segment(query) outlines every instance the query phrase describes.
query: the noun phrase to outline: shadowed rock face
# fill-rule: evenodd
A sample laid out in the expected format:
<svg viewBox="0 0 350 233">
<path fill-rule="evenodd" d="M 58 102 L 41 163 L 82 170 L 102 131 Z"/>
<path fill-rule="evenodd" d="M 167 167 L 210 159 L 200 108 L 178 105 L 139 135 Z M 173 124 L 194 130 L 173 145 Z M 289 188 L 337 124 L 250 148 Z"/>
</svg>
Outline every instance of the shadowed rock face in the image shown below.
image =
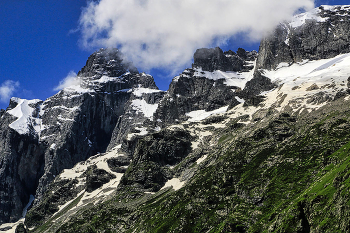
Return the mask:
<svg viewBox="0 0 350 233">
<path fill-rule="evenodd" d="M 241 89 L 236 86 L 230 86 L 225 83 L 225 79 L 210 79 L 205 76 L 205 72 L 222 71 L 220 72 L 230 71 L 243 72 L 251 70 L 254 67 L 249 65 L 248 61 L 254 61 L 257 56 L 257 51 L 248 52 L 241 48 L 236 53 L 231 50 L 224 52 L 219 48 L 202 48 L 197 50 L 194 55 L 194 62 L 191 69 L 187 69 L 170 83 L 167 94 L 160 103 L 158 108 L 154 116 L 154 120 L 158 120 L 157 125 L 163 126 L 169 124 L 180 122 L 187 119 L 186 113 L 199 110 L 211 111 L 226 106 L 233 107 L 240 103 L 235 97 L 243 95 L 238 93 Z"/>
<path fill-rule="evenodd" d="M 45 101 L 36 102 L 36 106 L 30 106 L 34 111 L 28 122 L 28 133 L 22 134 L 18 132 L 9 125 L 18 119 L 8 112 L 17 106 L 18 102 L 12 100 L 7 110 L 0 113 L 0 223 L 17 221 L 22 215 L 22 210 L 28 202 L 30 194 L 35 194 L 36 200 L 34 205 L 38 204 L 51 181 L 64 169 L 73 167 L 77 162 L 85 160 L 98 152 L 103 152 L 114 138 L 118 138 L 118 132 L 115 128 L 124 124 L 123 119 L 119 119 L 124 113 L 129 100 L 135 98 L 130 90 L 141 87 L 158 90 L 152 76 L 138 73 L 137 69 L 129 62 L 124 59 L 122 54 L 116 49 L 101 49 L 90 56 L 85 67 L 78 73 L 78 78 L 82 80 L 81 87 L 86 91 L 74 90 L 63 90 Z M 38 119 L 41 123 L 39 133 L 33 129 L 36 123 L 32 119 Z M 155 102 L 161 99 L 148 94 L 149 102 Z M 101 82 L 97 81 L 103 76 L 116 78 Z M 145 116 L 139 114 L 138 119 L 141 123 Z M 122 132 L 127 135 L 128 130 Z"/>
<path fill-rule="evenodd" d="M 211 111 L 218 108 L 229 105 L 234 101 L 234 103 L 240 103 L 234 98 L 236 94 L 232 91 L 238 87 L 231 87 L 224 84 L 224 80 L 211 80 L 204 77 L 195 77 L 181 77 L 176 81 L 172 82 L 169 87 L 168 94 L 161 102 L 154 116 L 155 120 L 158 120 L 161 125 L 169 124 L 182 121 L 186 119 L 185 113 L 198 110 L 202 110 Z M 195 71 L 188 69 L 189 72 L 193 71 L 192 76 Z"/>
<path fill-rule="evenodd" d="M 151 191 L 158 191 L 172 175 L 167 166 L 177 164 L 191 152 L 191 142 L 192 138 L 189 132 L 180 129 L 170 130 L 166 129 L 145 137 L 139 140 L 133 154 L 133 159 L 128 169 L 122 179 L 119 189 L 122 189 L 128 186 L 132 186 L 141 189 L 147 189 Z"/>
<path fill-rule="evenodd" d="M 314 60 L 331 58 L 337 55 L 350 52 L 350 37 L 349 33 L 350 27 L 350 20 L 348 16 L 350 8 L 345 8 L 337 7 L 332 9 L 320 7 L 316 16 L 319 17 L 318 21 L 310 19 L 300 26 L 294 27 L 293 24 L 287 23 L 280 24 L 270 36 L 262 40 L 261 42 L 257 64 L 257 69 L 274 69 L 282 62 L 291 64 L 305 60 Z"/>
<path fill-rule="evenodd" d="M 242 58 L 235 54 L 233 54 L 229 57 L 225 56 L 224 52 L 218 47 L 214 48 L 205 48 L 197 49 L 197 50 L 194 55 L 194 60 L 193 67 L 201 67 L 203 71 L 208 71 L 212 72 L 216 70 L 227 71 L 239 71 L 243 69 L 244 61 Z"/>
<path fill-rule="evenodd" d="M 110 180 L 115 178 L 115 175 L 109 173 L 102 169 L 98 169 L 95 164 L 94 166 L 89 167 L 86 173 L 86 190 L 87 192 L 91 192 L 97 189 L 103 185 L 104 184 L 109 182 Z"/>
</svg>

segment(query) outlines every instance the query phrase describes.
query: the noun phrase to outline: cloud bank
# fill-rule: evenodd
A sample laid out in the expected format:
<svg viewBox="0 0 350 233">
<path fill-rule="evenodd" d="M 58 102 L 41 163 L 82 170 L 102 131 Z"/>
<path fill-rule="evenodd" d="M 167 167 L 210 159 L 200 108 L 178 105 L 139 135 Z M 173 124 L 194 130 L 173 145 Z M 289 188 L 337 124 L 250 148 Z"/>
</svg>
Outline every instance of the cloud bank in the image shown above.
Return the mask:
<svg viewBox="0 0 350 233">
<path fill-rule="evenodd" d="M 301 9 L 309 10 L 314 7 L 314 0 L 295 0 L 291 1 L 279 0 L 102 0 L 98 1 L 91 1 L 83 10 L 80 17 L 81 42 L 85 48 L 98 47 L 117 47 L 135 63 L 137 67 L 142 69 L 165 68 L 172 70 L 179 68 L 191 61 L 194 51 L 198 48 L 212 46 L 214 42 L 218 45 L 238 33 L 247 33 L 250 40 L 259 40 L 267 32 L 271 30 L 281 21 L 290 19 L 295 12 Z"/>
<path fill-rule="evenodd" d="M 73 71 L 70 71 L 66 77 L 61 81 L 60 81 L 58 86 L 57 86 L 52 90 L 57 91 L 58 91 L 67 87 L 78 86 L 80 86 L 81 82 L 81 80 L 77 78 L 77 74 Z"/>
<path fill-rule="evenodd" d="M 20 85 L 18 81 L 7 80 L 1 84 L 0 89 L 0 101 L 4 103 L 7 103 L 12 96 L 15 91 L 19 86 Z"/>
</svg>

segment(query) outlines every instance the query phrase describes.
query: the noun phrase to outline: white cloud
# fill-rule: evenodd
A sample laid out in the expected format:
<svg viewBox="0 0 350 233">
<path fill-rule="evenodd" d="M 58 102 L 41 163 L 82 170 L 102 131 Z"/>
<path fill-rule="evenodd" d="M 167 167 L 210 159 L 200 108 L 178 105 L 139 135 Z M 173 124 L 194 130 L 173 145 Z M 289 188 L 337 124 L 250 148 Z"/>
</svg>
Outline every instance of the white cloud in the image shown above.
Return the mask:
<svg viewBox="0 0 350 233">
<path fill-rule="evenodd" d="M 1 84 L 0 89 L 0 101 L 6 103 L 7 103 L 12 96 L 15 91 L 19 86 L 20 85 L 18 81 L 7 80 Z"/>
<path fill-rule="evenodd" d="M 280 22 L 288 19 L 299 9 L 310 9 L 314 7 L 314 0 L 295 0 L 291 1 L 279 0 L 101 0 L 99 1 L 91 1 L 83 11 L 80 17 L 80 28 L 82 35 L 81 40 L 84 47 L 117 47 L 135 63 L 137 67 L 142 69 L 161 68 L 176 69 L 188 63 L 192 58 L 194 51 L 198 48 L 212 46 L 215 40 L 218 45 L 237 33 L 246 32 L 251 40 L 260 40 L 265 33 L 271 30 Z"/>
<path fill-rule="evenodd" d="M 54 88 L 54 91 L 57 91 L 63 89 L 67 87 L 78 86 L 80 86 L 81 82 L 81 81 L 78 77 L 77 79 L 77 75 L 74 71 L 70 71 L 66 77 L 61 81 L 60 81 L 59 85 Z"/>
</svg>

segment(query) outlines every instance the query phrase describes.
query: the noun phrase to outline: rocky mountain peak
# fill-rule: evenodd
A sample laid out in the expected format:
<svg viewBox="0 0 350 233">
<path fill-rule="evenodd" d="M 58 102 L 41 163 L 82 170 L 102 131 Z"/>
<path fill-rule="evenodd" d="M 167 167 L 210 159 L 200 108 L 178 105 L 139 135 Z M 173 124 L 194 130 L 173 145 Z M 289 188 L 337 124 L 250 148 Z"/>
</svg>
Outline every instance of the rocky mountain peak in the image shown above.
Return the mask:
<svg viewBox="0 0 350 233">
<path fill-rule="evenodd" d="M 246 66 L 246 61 L 254 61 L 257 56 L 257 51 L 248 52 L 240 47 L 236 53 L 231 50 L 223 52 L 221 48 L 217 47 L 215 48 L 205 48 L 197 49 L 194 55 L 194 62 L 191 67 L 195 69 L 200 67 L 204 71 L 212 72 L 216 70 L 227 71 L 246 71 L 251 69 Z"/>
<path fill-rule="evenodd" d="M 282 23 L 271 36 L 262 41 L 259 54 L 241 49 L 223 52 L 220 48 L 198 49 L 194 55 L 194 64 L 173 79 L 167 92 L 159 91 L 152 76 L 137 71 L 117 49 L 101 49 L 90 56 L 85 67 L 78 73 L 76 86 L 66 88 L 45 101 L 13 98 L 7 110 L 0 110 L 0 232 L 12 229 L 20 222 L 5 225 L 9 222 L 15 222 L 28 211 L 24 224 L 18 226 L 17 231 L 29 229 L 33 232 L 87 232 L 94 231 L 127 232 L 208 232 L 276 232 L 349 232 L 349 195 L 350 159 L 349 110 L 350 100 L 350 55 L 348 38 L 350 23 L 348 19 L 350 6 L 323 7 L 298 15 L 291 21 Z M 259 55 L 258 68 L 254 69 Z"/>
<path fill-rule="evenodd" d="M 97 79 L 101 78 L 103 75 L 111 77 L 118 77 L 125 73 L 129 72 L 132 74 L 137 74 L 139 73 L 136 67 L 131 63 L 133 62 L 128 61 L 125 57 L 118 49 L 114 48 L 105 48 L 107 49 L 102 48 L 91 55 L 88 59 L 85 66 L 78 72 L 78 76 L 83 77 L 91 77 Z"/>
<path fill-rule="evenodd" d="M 321 6 L 311 11 L 297 15 L 289 22 L 284 22 L 279 25 L 269 37 L 263 39 L 260 46 L 257 64 L 257 69 L 276 69 L 282 63 L 289 65 L 307 60 L 315 60 L 332 58 L 338 55 L 350 52 L 350 36 L 348 32 L 350 29 L 350 20 L 349 16 L 350 10 L 350 6 Z"/>
</svg>

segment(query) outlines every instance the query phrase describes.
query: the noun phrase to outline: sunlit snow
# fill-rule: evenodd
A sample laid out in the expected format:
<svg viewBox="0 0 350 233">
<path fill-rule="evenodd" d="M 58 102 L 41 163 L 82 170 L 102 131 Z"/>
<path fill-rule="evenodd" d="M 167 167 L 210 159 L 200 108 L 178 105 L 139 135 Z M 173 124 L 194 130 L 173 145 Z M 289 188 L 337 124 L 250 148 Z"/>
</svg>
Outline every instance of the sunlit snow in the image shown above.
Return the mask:
<svg viewBox="0 0 350 233">
<path fill-rule="evenodd" d="M 20 134 L 26 134 L 30 133 L 30 126 L 32 126 L 35 132 L 39 135 L 40 133 L 41 123 L 41 119 L 35 116 L 33 116 L 33 114 L 35 110 L 32 106 L 36 105 L 36 104 L 41 101 L 37 99 L 33 100 L 29 100 L 17 98 L 12 98 L 11 100 L 16 102 L 18 103 L 16 107 L 8 111 L 8 113 L 18 118 L 8 126 L 15 130 Z"/>
<path fill-rule="evenodd" d="M 215 110 L 211 111 L 200 110 L 194 111 L 187 113 L 186 112 L 186 116 L 188 116 L 191 118 L 187 121 L 191 122 L 200 121 L 212 115 L 221 113 L 225 113 L 227 111 L 228 107 L 229 106 L 225 106 Z"/>
<path fill-rule="evenodd" d="M 131 104 L 136 111 L 143 113 L 144 116 L 148 118 L 152 118 L 153 116 L 153 115 L 158 107 L 158 104 L 149 104 L 143 99 L 134 99 Z"/>
</svg>

